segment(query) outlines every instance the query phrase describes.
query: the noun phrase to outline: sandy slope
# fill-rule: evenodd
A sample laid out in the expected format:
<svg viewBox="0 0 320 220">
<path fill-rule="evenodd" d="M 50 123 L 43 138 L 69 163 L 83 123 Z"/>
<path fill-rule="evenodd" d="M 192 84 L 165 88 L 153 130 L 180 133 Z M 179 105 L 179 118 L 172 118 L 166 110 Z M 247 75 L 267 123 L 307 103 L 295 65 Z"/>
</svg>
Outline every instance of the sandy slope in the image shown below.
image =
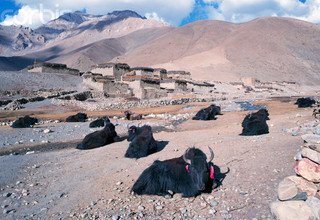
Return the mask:
<svg viewBox="0 0 320 220">
<path fill-rule="evenodd" d="M 134 50 L 119 58 L 120 61 L 127 62 L 132 65 L 141 65 L 162 67 L 187 70 L 191 71 L 193 78 L 228 81 L 245 76 L 257 77 L 259 79 L 265 81 L 285 80 L 290 81 L 298 81 L 303 84 L 309 84 L 314 85 L 319 84 L 319 41 L 320 29 L 318 25 L 287 18 L 261 18 L 249 22 L 235 25 L 230 23 L 214 21 L 199 21 L 176 29 L 163 36 L 159 39 Z"/>
<path fill-rule="evenodd" d="M 267 102 L 270 112 L 270 134 L 257 137 L 243 137 L 238 135 L 241 130 L 240 124 L 246 112 L 233 112 L 219 116 L 218 120 L 209 122 L 200 122 L 188 121 L 180 126 L 177 132 L 162 132 L 154 135 L 157 140 L 170 141 L 164 150 L 143 159 L 133 160 L 122 158 L 129 143 L 125 141 L 101 148 L 88 151 L 80 151 L 73 149 L 74 145 L 70 145 L 64 150 L 52 151 L 27 155 L 9 156 L 0 157 L 2 172 L 0 179 L 1 194 L 15 193 L 8 198 L 0 197 L 0 205 L 8 205 L 7 210 L 15 209 L 16 213 L 8 214 L 0 214 L 1 219 L 36 218 L 64 219 L 72 215 L 71 219 L 88 218 L 94 215 L 98 216 L 102 219 L 109 219 L 114 215 L 131 213 L 124 219 L 133 219 L 143 212 L 143 219 L 162 219 L 203 217 L 209 219 L 214 218 L 209 213 L 210 207 L 209 203 L 218 202 L 214 219 L 218 219 L 222 216 L 233 219 L 271 219 L 268 204 L 276 198 L 276 186 L 282 178 L 293 173 L 291 166 L 293 154 L 302 142 L 299 137 L 293 137 L 284 130 L 293 127 L 300 123 L 311 120 L 311 110 L 299 110 L 291 103 Z M 221 187 L 210 195 L 205 194 L 195 199 L 184 199 L 177 195 L 170 199 L 154 196 L 134 197 L 130 195 L 130 188 L 141 172 L 156 159 L 166 159 L 181 155 L 185 149 L 194 144 L 205 151 L 208 145 L 213 146 L 216 157 L 213 162 L 224 170 L 229 166 L 230 172 L 226 177 Z M 22 189 L 28 190 L 28 195 L 22 196 Z M 183 217 L 184 207 L 187 211 L 188 217 Z M 143 210 L 138 209 L 139 205 L 145 206 Z M 297 118 L 297 112 L 303 117 Z"/>
</svg>

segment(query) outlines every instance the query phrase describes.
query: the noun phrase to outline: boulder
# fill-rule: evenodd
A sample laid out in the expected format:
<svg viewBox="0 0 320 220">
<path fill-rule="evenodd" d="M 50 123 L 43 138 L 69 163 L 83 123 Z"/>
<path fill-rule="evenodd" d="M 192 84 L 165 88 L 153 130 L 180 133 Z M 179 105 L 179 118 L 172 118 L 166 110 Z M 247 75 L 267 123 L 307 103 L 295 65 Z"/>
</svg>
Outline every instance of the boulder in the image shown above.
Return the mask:
<svg viewBox="0 0 320 220">
<path fill-rule="evenodd" d="M 309 207 L 311 207 L 312 210 L 316 217 L 316 219 L 320 219 L 320 200 L 318 198 L 314 197 L 308 197 L 307 201 L 305 202 L 307 203 Z"/>
<path fill-rule="evenodd" d="M 312 182 L 320 182 L 320 166 L 312 161 L 306 158 L 303 159 L 299 161 L 296 161 L 294 168 L 295 172 L 299 175 L 308 180 Z"/>
<path fill-rule="evenodd" d="M 320 144 L 306 144 L 303 146 L 311 149 L 320 153 Z"/>
<path fill-rule="evenodd" d="M 284 201 L 289 200 L 295 197 L 298 193 L 298 188 L 297 188 L 295 183 L 288 179 L 285 179 L 279 183 L 278 190 L 278 196 L 279 200 Z"/>
<path fill-rule="evenodd" d="M 320 164 L 320 153 L 309 148 L 302 148 L 302 149 L 301 153 L 303 157 L 307 158 L 319 164 Z"/>
<path fill-rule="evenodd" d="M 309 220 L 316 219 L 316 216 L 313 211 L 311 207 L 307 205 L 307 203 L 303 201 L 287 201 L 283 202 L 274 202 L 270 205 L 271 211 L 274 216 L 277 220 Z"/>
<path fill-rule="evenodd" d="M 297 176 L 290 176 L 285 178 L 286 179 L 291 181 L 294 182 L 299 191 L 304 192 L 306 192 L 308 196 L 315 196 L 318 190 L 316 184 L 313 183 L 308 181 L 301 177 Z"/>
<path fill-rule="evenodd" d="M 320 135 L 312 134 L 304 134 L 306 135 L 302 135 L 301 137 L 306 143 L 313 144 L 320 144 Z"/>
</svg>

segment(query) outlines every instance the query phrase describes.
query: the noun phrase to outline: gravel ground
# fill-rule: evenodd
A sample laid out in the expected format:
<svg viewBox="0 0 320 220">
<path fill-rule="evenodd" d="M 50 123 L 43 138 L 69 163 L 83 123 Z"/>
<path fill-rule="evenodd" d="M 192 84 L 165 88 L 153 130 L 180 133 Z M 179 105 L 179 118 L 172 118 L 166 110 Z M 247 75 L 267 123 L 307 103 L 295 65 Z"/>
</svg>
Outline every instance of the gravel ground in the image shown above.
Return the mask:
<svg viewBox="0 0 320 220">
<path fill-rule="evenodd" d="M 48 123 L 36 125 L 32 128 L 14 129 L 7 126 L 3 127 L 0 127 L 0 147 L 7 147 L 21 145 L 35 145 L 43 143 L 56 143 L 80 140 L 84 138 L 88 134 L 103 128 L 89 128 L 89 122 L 79 123 L 69 123 L 61 122 L 59 123 Z M 147 120 L 131 122 L 127 122 L 122 120 L 112 120 L 113 124 L 119 124 L 116 126 L 116 130 L 119 136 L 125 136 L 127 133 L 127 125 L 137 125 L 142 123 L 152 126 L 155 131 L 166 130 L 165 126 L 168 126 L 168 121 L 156 122 L 149 121 Z"/>
<path fill-rule="evenodd" d="M 75 90 L 82 91 L 82 87 L 83 87 L 82 83 L 83 81 L 82 77 L 78 76 L 62 74 L 48 73 L 40 73 L 42 74 L 34 73 L 30 73 L 22 71 L 12 72 L 4 72 L 0 71 L 0 79 L 1 77 L 0 86 L 0 92 L 10 91 L 14 92 L 21 91 L 19 92 L 25 94 L 33 96 L 32 92 L 39 91 L 40 88 L 44 88 L 48 91 L 49 90 L 63 90 L 61 91 Z M 23 97 L 28 97 L 24 95 Z"/>
<path fill-rule="evenodd" d="M 73 148 L 67 148 L 56 151 L 36 152 L 25 155 L 12 155 L 0 157 L 0 164 L 2 171 L 0 178 L 0 202 L 1 208 L 0 219 L 238 219 L 273 219 L 269 209 L 269 204 L 276 199 L 276 188 L 279 182 L 286 176 L 293 174 L 292 159 L 302 142 L 301 138 L 290 134 L 287 130 L 312 120 L 311 109 L 304 110 L 296 108 L 292 103 L 266 102 L 260 104 L 267 105 L 270 110 L 270 134 L 254 137 L 245 137 L 237 135 L 241 132 L 241 122 L 246 112 L 228 112 L 220 116 L 214 121 L 203 122 L 188 120 L 177 126 L 175 132 L 169 132 L 163 131 L 155 134 L 156 139 L 170 142 L 167 146 L 160 152 L 138 160 L 132 160 L 123 157 L 128 145 L 127 141 L 118 142 L 108 146 L 88 151 L 80 151 Z M 162 160 L 180 156 L 188 147 L 194 145 L 206 151 L 206 146 L 212 146 L 216 155 L 214 162 L 224 172 L 230 167 L 230 171 L 226 176 L 223 185 L 210 194 L 203 194 L 195 198 L 186 199 L 177 194 L 172 198 L 165 198 L 157 196 L 134 196 L 129 193 L 133 183 L 145 168 L 149 166 L 156 158 Z M 69 129 L 73 129 L 78 133 L 73 124 Z"/>
</svg>

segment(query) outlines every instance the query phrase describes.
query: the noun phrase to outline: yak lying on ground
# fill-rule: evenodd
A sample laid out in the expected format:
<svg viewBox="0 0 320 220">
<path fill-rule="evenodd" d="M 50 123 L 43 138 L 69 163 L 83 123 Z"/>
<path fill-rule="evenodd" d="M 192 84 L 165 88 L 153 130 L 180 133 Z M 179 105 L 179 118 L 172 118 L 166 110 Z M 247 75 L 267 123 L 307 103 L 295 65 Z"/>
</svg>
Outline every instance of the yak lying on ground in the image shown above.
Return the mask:
<svg viewBox="0 0 320 220">
<path fill-rule="evenodd" d="M 110 121 L 108 117 L 102 117 L 104 118 L 100 118 L 91 122 L 89 125 L 90 128 L 104 127 L 105 123 L 105 121 L 110 122 Z"/>
<path fill-rule="evenodd" d="M 66 122 L 85 122 L 88 117 L 87 116 L 85 113 L 76 113 L 78 114 L 67 117 Z"/>
<path fill-rule="evenodd" d="M 133 113 L 130 111 L 125 111 L 124 114 L 125 114 L 125 118 L 128 120 L 140 120 L 142 119 L 142 115 L 140 114 Z"/>
<path fill-rule="evenodd" d="M 87 135 L 83 140 L 77 147 L 77 149 L 84 150 L 92 149 L 104 146 L 115 142 L 118 138 L 117 134 L 115 130 L 115 126 L 107 120 L 105 118 L 105 125 L 103 129 L 99 131 L 96 131 Z"/>
<path fill-rule="evenodd" d="M 216 115 L 221 115 L 221 108 L 219 107 L 214 104 L 204 109 L 202 109 L 191 119 L 196 120 L 216 120 Z"/>
<path fill-rule="evenodd" d="M 31 117 L 27 115 L 28 116 L 21 117 L 19 118 L 15 121 L 13 123 L 11 127 L 14 128 L 28 128 L 32 126 L 36 123 L 38 123 L 38 119 L 36 118 Z"/>
<path fill-rule="evenodd" d="M 305 98 L 298 98 L 295 104 L 298 105 L 298 108 L 305 108 L 312 107 L 315 103 L 316 105 L 316 101 L 313 99 L 309 97 Z"/>
<path fill-rule="evenodd" d="M 151 126 L 145 125 L 141 127 L 131 126 L 128 131 L 128 136 L 127 140 L 131 142 L 125 154 L 125 157 L 130 158 L 138 158 L 145 157 L 153 153 L 157 152 L 157 143 L 154 138 L 153 135 Z"/>
<path fill-rule="evenodd" d="M 143 172 L 133 186 L 132 191 L 139 195 L 168 195 L 174 193 L 182 193 L 182 197 L 193 197 L 199 195 L 212 185 L 214 178 L 214 172 L 213 165 L 211 162 L 214 156 L 212 149 L 210 147 L 210 158 L 207 162 L 207 157 L 200 149 L 194 148 L 189 148 L 181 157 L 163 161 L 156 160 L 150 167 L 143 171 Z"/>
<path fill-rule="evenodd" d="M 255 113 L 251 113 L 247 115 L 246 116 L 242 123 L 243 130 L 241 135 L 250 136 L 266 134 L 270 133 L 269 132 L 269 130 L 266 120 L 269 120 L 269 115 L 268 110 L 264 109 L 260 109 L 259 111 Z"/>
</svg>

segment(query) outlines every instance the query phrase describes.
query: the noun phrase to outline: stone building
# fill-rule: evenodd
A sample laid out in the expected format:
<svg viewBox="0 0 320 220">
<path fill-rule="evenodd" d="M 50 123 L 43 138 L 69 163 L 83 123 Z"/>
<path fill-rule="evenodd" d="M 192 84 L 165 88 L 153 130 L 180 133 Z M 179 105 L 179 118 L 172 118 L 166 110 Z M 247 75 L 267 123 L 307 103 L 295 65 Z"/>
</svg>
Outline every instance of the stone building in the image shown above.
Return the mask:
<svg viewBox="0 0 320 220">
<path fill-rule="evenodd" d="M 204 82 L 188 81 L 187 82 L 187 89 L 192 92 L 195 93 L 201 94 L 205 94 L 214 92 L 215 88 L 215 85 L 210 83 Z"/>
<path fill-rule="evenodd" d="M 153 77 L 154 70 L 153 68 L 145 67 L 135 67 L 130 69 L 132 75 L 138 76 L 142 76 L 142 77 L 146 76 L 149 77 Z"/>
<path fill-rule="evenodd" d="M 132 88 L 129 87 L 129 84 L 116 81 L 111 81 L 105 81 L 103 85 L 104 96 L 107 97 L 115 98 L 116 97 L 126 98 L 130 98 L 133 96 L 133 92 Z"/>
<path fill-rule="evenodd" d="M 52 63 L 44 62 L 40 63 L 39 61 L 39 63 L 35 63 L 27 68 L 27 71 L 33 73 L 56 73 L 65 74 L 80 75 L 80 71 L 76 69 L 72 69 L 67 67 L 67 65 L 63 64 Z"/>
<path fill-rule="evenodd" d="M 122 74 L 123 75 L 129 72 L 130 72 L 130 66 L 126 64 L 122 63 L 106 63 L 104 64 L 100 64 L 92 66 L 90 73 L 91 72 L 95 74 L 100 74 L 103 76 L 112 76 L 114 77 L 116 81 L 121 81 Z"/>
<path fill-rule="evenodd" d="M 156 68 L 155 70 L 154 68 L 153 76 L 156 77 L 160 78 L 162 81 L 162 79 L 166 79 L 167 77 L 167 70 L 162 68 Z"/>
<path fill-rule="evenodd" d="M 176 79 L 187 80 L 191 80 L 191 74 L 190 72 L 182 71 L 167 71 L 167 78 Z"/>
</svg>

